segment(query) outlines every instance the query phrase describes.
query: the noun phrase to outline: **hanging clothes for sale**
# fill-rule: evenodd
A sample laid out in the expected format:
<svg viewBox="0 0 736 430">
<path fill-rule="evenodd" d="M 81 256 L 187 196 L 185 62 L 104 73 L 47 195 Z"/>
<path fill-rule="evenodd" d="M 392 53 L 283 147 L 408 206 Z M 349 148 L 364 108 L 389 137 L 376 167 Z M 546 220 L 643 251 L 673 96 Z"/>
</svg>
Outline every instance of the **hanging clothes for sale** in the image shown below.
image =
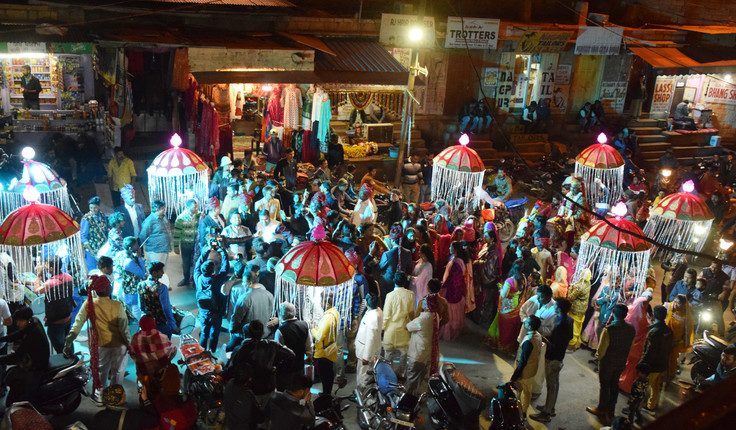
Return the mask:
<svg viewBox="0 0 736 430">
<path fill-rule="evenodd" d="M 304 98 L 303 112 L 302 119 L 303 126 L 305 130 L 311 130 L 312 117 L 313 99 L 314 94 L 315 90 L 314 85 L 310 85 L 309 89 L 308 89 Z"/>
<path fill-rule="evenodd" d="M 319 121 L 314 121 L 312 124 L 312 129 L 307 137 L 307 131 L 305 131 L 305 135 L 303 143 L 303 148 L 302 152 L 303 162 L 309 162 L 315 165 L 320 156 L 319 151 L 319 142 L 316 137 L 319 130 Z"/>
<path fill-rule="evenodd" d="M 302 162 L 302 156 L 303 142 L 305 131 L 302 127 L 300 127 L 292 131 L 292 146 L 294 149 L 297 162 Z"/>
<path fill-rule="evenodd" d="M 228 124 L 219 127 L 219 149 L 217 159 L 221 159 L 223 156 L 227 155 L 232 159 L 234 158 L 233 149 L 233 135 L 231 126 Z"/>
<path fill-rule="evenodd" d="M 330 121 L 332 117 L 331 103 L 330 99 L 326 93 L 325 93 L 320 115 L 320 127 L 319 134 L 318 138 L 320 142 L 320 152 L 324 154 L 328 153 L 328 146 L 330 142 Z"/>
<path fill-rule="evenodd" d="M 302 108 L 302 97 L 301 90 L 296 85 L 292 84 L 283 89 L 281 98 L 284 110 L 284 127 L 293 129 L 297 127 L 301 124 Z"/>
<path fill-rule="evenodd" d="M 231 101 L 230 108 L 230 119 L 241 119 L 243 114 L 243 108 L 245 97 L 245 84 L 229 84 L 229 96 Z"/>
<path fill-rule="evenodd" d="M 281 101 L 281 88 L 278 86 L 274 86 L 271 93 L 268 104 L 268 109 L 271 125 L 274 127 L 283 127 L 284 117 L 284 108 Z"/>
</svg>

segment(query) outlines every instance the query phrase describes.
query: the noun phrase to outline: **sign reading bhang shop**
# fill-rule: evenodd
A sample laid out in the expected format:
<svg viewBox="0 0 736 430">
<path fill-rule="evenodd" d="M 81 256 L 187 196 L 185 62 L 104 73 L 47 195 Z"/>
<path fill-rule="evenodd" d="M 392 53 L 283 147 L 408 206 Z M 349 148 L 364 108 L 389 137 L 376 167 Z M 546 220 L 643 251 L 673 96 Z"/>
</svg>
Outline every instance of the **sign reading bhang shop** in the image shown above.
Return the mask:
<svg viewBox="0 0 736 430">
<path fill-rule="evenodd" d="M 497 43 L 500 21 L 496 19 L 457 17 L 448 17 L 445 44 L 445 48 L 476 49 L 486 49 L 495 50 L 497 47 Z"/>
<path fill-rule="evenodd" d="M 392 14 L 383 13 L 382 17 L 379 38 L 379 42 L 385 46 L 398 47 L 409 47 L 419 45 L 420 47 L 433 48 L 435 43 L 435 26 L 434 17 L 430 16 L 424 16 L 420 26 L 418 16 L 414 15 Z M 423 31 L 422 39 L 416 42 L 409 41 L 409 31 L 416 27 L 420 27 Z"/>
</svg>

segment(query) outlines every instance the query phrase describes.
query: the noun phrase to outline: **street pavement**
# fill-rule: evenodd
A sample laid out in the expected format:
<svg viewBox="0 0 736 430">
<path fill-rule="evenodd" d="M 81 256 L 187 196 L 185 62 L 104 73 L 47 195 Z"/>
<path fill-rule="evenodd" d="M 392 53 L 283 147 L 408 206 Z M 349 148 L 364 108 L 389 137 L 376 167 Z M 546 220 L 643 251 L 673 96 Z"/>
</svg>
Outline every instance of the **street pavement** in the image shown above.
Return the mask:
<svg viewBox="0 0 736 430">
<path fill-rule="evenodd" d="M 583 349 L 567 353 L 560 378 L 560 392 L 556 407 L 556 416 L 550 423 L 544 424 L 529 420 L 530 425 L 535 429 L 597 429 L 602 426 L 594 417 L 585 411 L 585 407 L 597 405 L 599 381 L 592 365 L 587 362 L 592 358 L 591 352 Z M 513 358 L 495 353 L 482 342 L 485 330 L 466 319 L 466 326 L 459 338 L 451 342 L 440 341 L 441 360 L 452 362 L 488 397 L 495 395 L 495 387 L 509 379 L 513 371 Z M 172 284 L 171 301 L 173 306 L 186 311 L 197 312 L 193 288 L 175 287 L 182 277 L 180 256 L 171 253 L 166 270 Z M 52 418 L 54 429 L 61 429 L 78 420 L 90 426 L 94 414 L 100 410 L 90 399 L 85 397 L 77 411 L 71 415 Z M 134 362 L 129 359 L 124 387 L 128 395 L 128 406 L 137 406 Z M 670 384 L 662 396 L 658 413 L 663 413 L 679 405 L 677 384 Z M 355 405 L 351 403 L 345 414 L 345 425 L 348 430 L 358 430 Z M 355 386 L 355 374 L 348 374 L 348 386 L 338 391 L 339 395 L 348 395 Z M 227 341 L 227 334 L 222 334 L 218 357 L 223 357 L 224 347 Z M 621 394 L 617 406 L 618 412 L 626 406 L 627 397 Z M 77 350 L 86 349 L 86 342 L 77 342 Z M 689 370 L 684 368 L 682 374 L 684 379 L 689 380 Z M 488 428 L 488 420 L 481 418 L 482 429 Z M 542 404 L 546 395 L 542 395 L 533 405 Z M 322 386 L 318 383 L 313 389 L 316 394 Z M 652 416 L 644 412 L 645 420 L 653 420 Z M 177 335 L 172 340 L 176 345 L 180 341 Z M 426 422 L 418 428 L 430 428 Z M 198 336 L 199 330 L 198 326 L 192 334 Z M 175 361 L 182 357 L 178 353 Z"/>
</svg>

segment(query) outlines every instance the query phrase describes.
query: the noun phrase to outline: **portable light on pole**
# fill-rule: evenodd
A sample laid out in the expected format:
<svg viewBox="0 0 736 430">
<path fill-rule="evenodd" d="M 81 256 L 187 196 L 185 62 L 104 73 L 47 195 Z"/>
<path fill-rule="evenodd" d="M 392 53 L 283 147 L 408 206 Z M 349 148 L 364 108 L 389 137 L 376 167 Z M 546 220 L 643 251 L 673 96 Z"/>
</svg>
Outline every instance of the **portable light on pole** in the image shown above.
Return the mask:
<svg viewBox="0 0 736 430">
<path fill-rule="evenodd" d="M 412 49 L 409 74 L 407 86 L 407 92 L 404 103 L 402 127 L 398 144 L 399 148 L 394 183 L 398 186 L 401 180 L 401 176 L 404 160 L 407 156 L 407 148 L 410 148 L 411 136 L 411 131 L 413 124 L 413 103 L 418 103 L 413 94 L 416 75 L 421 72 L 427 73 L 419 68 L 418 59 L 418 48 L 424 36 L 423 28 L 419 27 L 414 27 L 409 30 L 408 37 L 412 45 Z M 418 23 L 422 22 L 421 18 Z"/>
</svg>

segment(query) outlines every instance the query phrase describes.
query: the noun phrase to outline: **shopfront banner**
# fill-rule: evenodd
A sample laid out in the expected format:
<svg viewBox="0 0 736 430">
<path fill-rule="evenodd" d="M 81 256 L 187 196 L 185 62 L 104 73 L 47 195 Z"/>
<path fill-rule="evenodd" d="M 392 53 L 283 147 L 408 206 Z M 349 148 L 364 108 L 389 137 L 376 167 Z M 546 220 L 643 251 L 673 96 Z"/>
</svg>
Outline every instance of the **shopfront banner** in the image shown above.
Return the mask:
<svg viewBox="0 0 736 430">
<path fill-rule="evenodd" d="M 708 82 L 704 100 L 707 103 L 718 103 L 732 105 L 736 105 L 736 85 L 731 84 L 722 80 L 710 77 Z"/>
<path fill-rule="evenodd" d="M 623 27 L 580 27 L 580 32 L 576 40 L 575 55 L 620 55 L 621 45 L 624 29 Z"/>
<path fill-rule="evenodd" d="M 650 112 L 664 112 L 669 111 L 671 101 L 674 88 L 675 79 L 672 77 L 661 76 L 656 79 L 651 105 Z"/>
<path fill-rule="evenodd" d="M 495 50 L 497 47 L 497 43 L 500 21 L 495 19 L 461 17 L 448 17 L 445 44 L 445 48 L 476 49 L 488 49 Z"/>
<path fill-rule="evenodd" d="M 535 97 L 537 101 L 544 99 L 552 98 L 556 79 L 557 63 L 560 55 L 553 53 L 545 53 L 540 55 L 540 67 L 535 85 Z"/>
<path fill-rule="evenodd" d="M 616 113 L 621 114 L 623 111 L 627 88 L 627 82 L 623 81 L 604 81 L 601 83 L 600 94 L 600 99 L 604 105 L 609 105 L 611 109 L 615 110 Z"/>
<path fill-rule="evenodd" d="M 93 44 L 89 43 L 49 43 L 49 51 L 55 54 L 92 54 L 93 50 Z"/>
<path fill-rule="evenodd" d="M 409 31 L 413 28 L 418 26 L 419 18 L 415 15 L 387 14 L 383 13 L 382 17 L 379 38 L 379 42 L 386 46 L 408 47 L 418 45 L 422 47 L 430 48 L 434 47 L 435 39 L 435 26 L 434 17 L 430 16 L 424 16 L 421 27 L 423 30 L 423 36 L 421 40 L 417 42 L 413 42 L 409 40 Z"/>
<path fill-rule="evenodd" d="M 501 58 L 501 62 L 497 79 L 497 89 L 496 93 L 497 107 L 500 109 L 510 112 L 514 105 L 513 99 L 514 97 L 515 84 L 514 79 L 514 53 L 508 52 L 503 52 Z"/>
<path fill-rule="evenodd" d="M 8 42 L 6 43 L 0 44 L 0 52 L 5 53 L 17 54 L 24 53 L 48 53 L 46 43 L 42 42 Z"/>
<path fill-rule="evenodd" d="M 573 32 L 561 31 L 535 31 L 527 30 L 517 45 L 516 52 L 523 53 L 540 53 L 544 52 L 553 53 L 559 53 L 563 51 L 567 43 L 573 35 Z"/>
</svg>

